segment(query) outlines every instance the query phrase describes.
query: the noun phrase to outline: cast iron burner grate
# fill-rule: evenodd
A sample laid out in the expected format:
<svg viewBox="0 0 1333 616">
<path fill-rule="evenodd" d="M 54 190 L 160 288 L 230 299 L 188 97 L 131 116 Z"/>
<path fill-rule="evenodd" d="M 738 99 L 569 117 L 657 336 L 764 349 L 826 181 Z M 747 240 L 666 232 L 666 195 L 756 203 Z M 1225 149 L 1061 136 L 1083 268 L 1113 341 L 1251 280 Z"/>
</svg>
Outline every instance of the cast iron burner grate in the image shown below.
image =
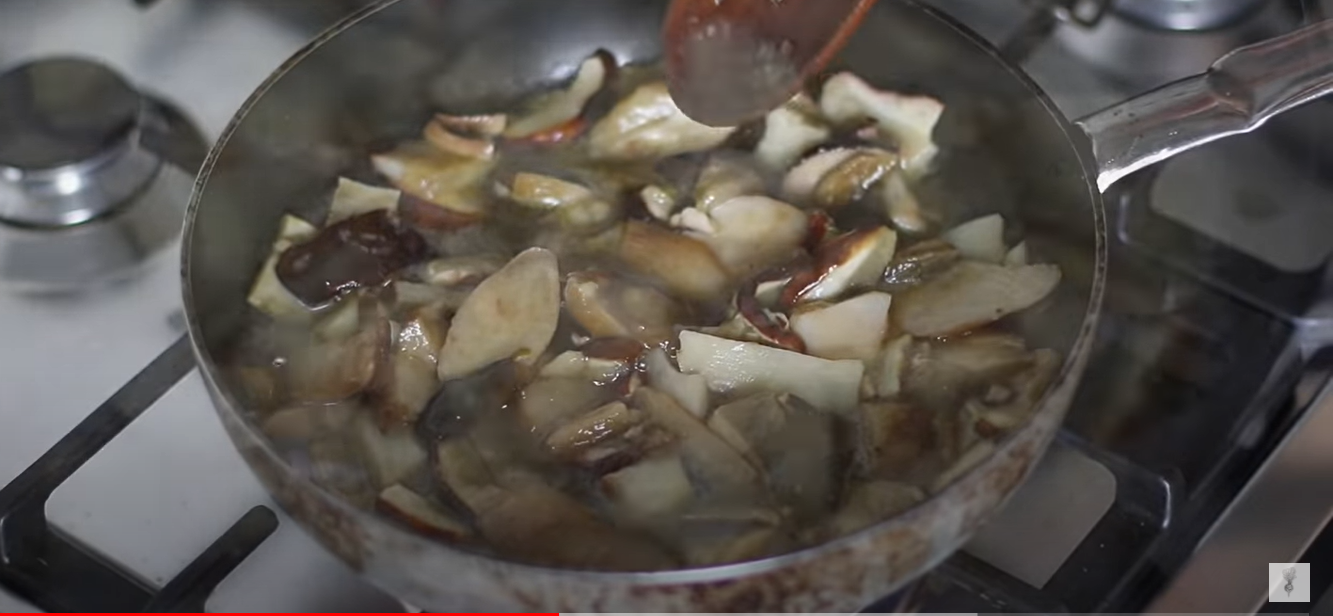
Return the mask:
<svg viewBox="0 0 1333 616">
<path fill-rule="evenodd" d="M 158 588 L 52 526 L 45 517 L 45 504 L 55 490 L 195 367 L 189 341 L 184 336 L 120 389 L 6 487 L 0 489 L 0 584 L 45 612 L 201 612 L 214 589 L 278 527 L 275 512 L 263 506 L 254 507 L 166 585 Z"/>
</svg>

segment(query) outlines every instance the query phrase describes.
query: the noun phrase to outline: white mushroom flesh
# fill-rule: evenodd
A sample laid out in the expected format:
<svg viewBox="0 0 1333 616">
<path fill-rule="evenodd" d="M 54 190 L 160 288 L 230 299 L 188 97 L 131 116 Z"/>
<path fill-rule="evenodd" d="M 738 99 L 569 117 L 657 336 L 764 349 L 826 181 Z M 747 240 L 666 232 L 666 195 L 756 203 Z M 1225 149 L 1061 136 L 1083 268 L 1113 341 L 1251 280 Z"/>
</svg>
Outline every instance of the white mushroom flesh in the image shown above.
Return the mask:
<svg viewBox="0 0 1333 616">
<path fill-rule="evenodd" d="M 311 310 L 288 291 L 278 277 L 275 270 L 278 260 L 283 252 L 295 244 L 310 239 L 318 232 L 317 228 L 301 219 L 291 215 L 285 215 L 281 221 L 278 235 L 267 258 L 253 284 L 247 298 L 248 303 L 252 306 L 273 318 L 299 321 L 310 319 Z"/>
<path fill-rule="evenodd" d="M 705 418 L 709 410 L 709 393 L 707 380 L 702 376 L 695 374 L 684 374 L 677 370 L 664 350 L 659 348 L 651 350 L 646 356 L 645 363 L 650 385 L 656 389 L 671 396 L 677 403 L 697 417 Z"/>
<path fill-rule="evenodd" d="M 544 249 L 534 248 L 523 252 L 497 273 L 480 284 L 468 298 L 456 315 L 439 355 L 438 368 L 440 380 L 447 380 L 464 376 L 500 360 L 515 359 L 531 363 L 545 351 L 556 331 L 560 314 L 560 278 L 557 260 L 554 254 Z"/>
<path fill-rule="evenodd" d="M 702 375 L 708 383 L 710 390 L 721 393 L 743 395 L 768 392 L 793 394 L 825 412 L 848 413 L 857 406 L 864 363 L 852 360 L 828 360 L 748 342 L 740 342 L 684 330 L 680 335 L 680 349 L 677 357 L 683 372 Z"/>
<path fill-rule="evenodd" d="M 872 292 L 831 305 L 799 310 L 791 317 L 791 328 L 805 342 L 807 353 L 827 359 L 853 359 L 865 361 L 873 359 L 878 353 L 890 323 L 888 318 L 892 297 L 886 293 Z"/>
<path fill-rule="evenodd" d="M 641 86 L 616 106 L 607 117 L 596 124 L 589 135 L 589 151 L 594 158 L 606 160 L 634 160 L 657 159 L 693 152 L 708 150 L 722 143 L 735 129 L 711 127 L 693 121 L 676 106 L 664 82 L 656 82 Z"/>
<path fill-rule="evenodd" d="M 734 198 L 713 208 L 709 216 L 713 231 L 709 233 L 694 232 L 689 235 L 707 244 L 733 277 L 742 278 L 790 260 L 799 251 L 808 231 L 807 217 L 803 211 L 774 199 L 762 196 L 743 196 Z"/>
<path fill-rule="evenodd" d="M 993 214 L 969 221 L 945 232 L 941 238 L 955 247 L 966 258 L 984 262 L 998 264 L 1004 261 L 1007 251 L 1004 241 L 1005 220 L 998 214 Z"/>
<path fill-rule="evenodd" d="M 325 225 L 333 224 L 363 214 L 378 210 L 395 211 L 402 193 L 398 190 L 373 186 L 340 177 L 331 204 Z"/>
<path fill-rule="evenodd" d="M 917 337 L 934 337 L 960 333 L 995 321 L 1008 315 L 1028 309 L 1050 295 L 1061 280 L 1060 269 L 1053 265 L 1032 265 L 1012 268 L 973 261 L 963 261 L 931 281 L 897 295 L 894 310 L 895 321 L 907 332 Z"/>
<path fill-rule="evenodd" d="M 582 62 L 572 82 L 567 88 L 541 97 L 530 104 L 532 110 L 529 114 L 514 120 L 504 132 L 505 136 L 512 138 L 526 138 L 562 125 L 581 116 L 589 100 L 603 88 L 608 72 L 607 60 L 600 53 L 592 56 Z"/>
<path fill-rule="evenodd" d="M 807 95 L 802 94 L 785 105 L 774 110 L 766 116 L 764 135 L 754 150 L 756 158 L 770 170 L 779 171 L 786 169 L 796 162 L 803 153 L 827 141 L 832 133 L 818 116 L 818 109 Z"/>
<path fill-rule="evenodd" d="M 894 140 L 899 148 L 905 170 L 915 177 L 928 171 L 938 150 L 933 140 L 933 132 L 944 111 L 944 105 L 938 100 L 925 96 L 912 96 L 877 90 L 853 74 L 844 72 L 834 76 L 825 83 L 820 102 L 821 108 L 826 117 L 837 123 L 846 123 L 866 119 L 874 120 L 881 131 Z"/>
</svg>

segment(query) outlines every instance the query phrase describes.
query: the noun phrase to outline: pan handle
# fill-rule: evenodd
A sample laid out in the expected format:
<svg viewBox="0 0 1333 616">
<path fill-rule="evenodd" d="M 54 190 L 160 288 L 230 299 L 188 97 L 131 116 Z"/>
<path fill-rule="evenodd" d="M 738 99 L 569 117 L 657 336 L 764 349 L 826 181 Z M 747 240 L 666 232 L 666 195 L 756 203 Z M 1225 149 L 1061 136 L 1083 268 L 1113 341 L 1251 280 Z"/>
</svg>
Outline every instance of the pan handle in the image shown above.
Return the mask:
<svg viewBox="0 0 1333 616">
<path fill-rule="evenodd" d="M 1333 91 L 1333 19 L 1306 26 L 1286 35 L 1235 50 L 1215 62 L 1207 72 L 1162 87 L 1076 121 L 1090 138 L 1099 170 L 1098 185 L 1102 191 L 1129 174 L 1193 148 L 1229 136 L 1253 131 L 1274 116 Z"/>
</svg>

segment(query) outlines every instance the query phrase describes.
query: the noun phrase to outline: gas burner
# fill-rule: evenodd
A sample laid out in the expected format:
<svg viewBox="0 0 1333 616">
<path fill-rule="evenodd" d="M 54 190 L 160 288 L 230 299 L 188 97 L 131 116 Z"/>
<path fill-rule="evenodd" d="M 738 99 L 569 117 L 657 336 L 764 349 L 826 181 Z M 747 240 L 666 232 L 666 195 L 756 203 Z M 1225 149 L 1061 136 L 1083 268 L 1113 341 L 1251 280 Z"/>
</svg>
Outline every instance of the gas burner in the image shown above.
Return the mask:
<svg viewBox="0 0 1333 616">
<path fill-rule="evenodd" d="M 186 118 L 168 105 L 139 93 L 109 67 L 79 58 L 54 58 L 27 63 L 0 75 L 0 277 L 10 289 L 60 291 L 84 288 L 93 283 L 120 279 L 177 237 L 195 172 L 208 146 Z"/>
<path fill-rule="evenodd" d="M 1303 17 L 1299 3 L 1271 0 L 1117 0 L 1110 14 L 1093 28 L 1065 27 L 1058 30 L 1055 37 L 1062 48 L 1105 78 L 1115 82 L 1129 93 L 1137 93 L 1204 71 L 1216 60 L 1236 48 L 1280 35 L 1299 27 Z M 1189 24 L 1205 24 L 1210 27 L 1188 27 Z"/>
<path fill-rule="evenodd" d="M 1267 0 L 1120 0 L 1114 4 L 1114 11 L 1118 14 L 1152 28 L 1179 31 L 1196 31 L 1216 29 L 1233 24 L 1249 16 L 1261 8 Z"/>
</svg>

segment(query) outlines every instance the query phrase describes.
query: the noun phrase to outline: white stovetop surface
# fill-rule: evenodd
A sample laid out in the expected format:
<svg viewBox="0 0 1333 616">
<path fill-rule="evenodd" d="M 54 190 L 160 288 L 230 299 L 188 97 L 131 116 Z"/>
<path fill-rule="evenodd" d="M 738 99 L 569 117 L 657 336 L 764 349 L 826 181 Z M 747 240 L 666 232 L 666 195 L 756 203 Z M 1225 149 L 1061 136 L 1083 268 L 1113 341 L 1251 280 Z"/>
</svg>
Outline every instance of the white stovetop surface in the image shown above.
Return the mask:
<svg viewBox="0 0 1333 616">
<path fill-rule="evenodd" d="M 252 506 L 272 503 L 226 440 L 197 374 L 191 374 L 58 490 L 47 506 L 52 522 L 159 585 L 169 580 Z M 55 54 L 85 54 L 112 65 L 144 90 L 177 102 L 214 138 L 255 86 L 311 36 L 256 6 L 309 3 L 323 0 L 166 0 L 144 12 L 128 0 L 6 0 L 0 4 L 0 71 L 26 59 Z M 122 286 L 64 299 L 20 297 L 0 292 L 0 385 L 4 393 L 0 435 L 0 486 L 9 482 L 180 335 L 178 251 L 174 245 L 149 263 L 140 278 Z M 320 549 L 280 511 L 280 528 L 217 590 L 209 611 L 396 611 L 401 608 Z M 1068 482 L 1051 480 L 1044 507 L 1069 512 Z M 1082 533 L 1103 513 L 1115 488 L 1112 482 L 1089 506 Z M 1002 541 L 982 541 L 975 552 L 1000 566 L 1006 565 Z M 1087 112 L 1089 89 L 1076 87 L 1069 112 Z M 0 611 L 17 611 L 25 607 L 0 589 Z M 1038 586 L 1052 565 L 1032 564 Z M 1089 484 L 1087 477 L 1058 471 L 1076 486 Z M 1033 538 L 1027 528 L 996 535 Z M 1106 472 L 1091 469 L 1094 479 Z"/>
</svg>

